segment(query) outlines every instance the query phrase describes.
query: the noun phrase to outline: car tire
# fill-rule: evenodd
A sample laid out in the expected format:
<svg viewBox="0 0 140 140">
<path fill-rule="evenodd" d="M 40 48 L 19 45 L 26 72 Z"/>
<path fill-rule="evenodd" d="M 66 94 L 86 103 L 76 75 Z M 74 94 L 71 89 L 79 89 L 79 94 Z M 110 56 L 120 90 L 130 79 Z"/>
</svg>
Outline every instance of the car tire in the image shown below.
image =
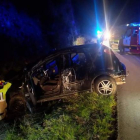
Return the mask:
<svg viewBox="0 0 140 140">
<path fill-rule="evenodd" d="M 26 110 L 26 102 L 24 96 L 20 94 L 15 94 L 17 95 L 12 96 L 9 102 L 9 107 L 8 107 L 10 114 L 14 115 L 14 117 L 24 116 L 23 115 L 25 114 Z"/>
<path fill-rule="evenodd" d="M 117 91 L 117 86 L 115 80 L 111 77 L 107 76 L 103 76 L 98 78 L 95 80 L 95 83 L 94 88 L 96 93 L 100 95 L 114 95 Z"/>
</svg>

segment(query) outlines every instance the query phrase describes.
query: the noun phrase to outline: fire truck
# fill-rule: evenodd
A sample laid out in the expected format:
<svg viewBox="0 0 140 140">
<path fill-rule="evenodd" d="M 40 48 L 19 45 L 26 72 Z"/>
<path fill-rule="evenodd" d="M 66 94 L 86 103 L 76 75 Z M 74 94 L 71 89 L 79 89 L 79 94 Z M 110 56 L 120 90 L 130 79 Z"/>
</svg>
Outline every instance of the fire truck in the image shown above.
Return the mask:
<svg viewBox="0 0 140 140">
<path fill-rule="evenodd" d="M 140 53 L 140 24 L 132 23 L 130 24 L 125 25 L 127 26 L 126 32 L 125 33 L 119 41 L 119 47 L 118 45 L 121 54 L 124 54 L 125 52 L 125 48 L 129 48 L 127 50 L 129 49 L 130 52 L 135 53 Z"/>
</svg>

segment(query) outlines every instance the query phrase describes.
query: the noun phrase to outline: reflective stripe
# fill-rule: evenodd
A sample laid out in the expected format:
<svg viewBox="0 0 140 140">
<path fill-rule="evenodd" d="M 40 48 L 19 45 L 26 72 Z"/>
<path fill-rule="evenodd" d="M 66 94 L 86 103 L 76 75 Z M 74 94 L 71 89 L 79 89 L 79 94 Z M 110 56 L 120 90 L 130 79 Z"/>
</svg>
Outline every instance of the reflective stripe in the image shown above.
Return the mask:
<svg viewBox="0 0 140 140">
<path fill-rule="evenodd" d="M 6 101 L 1 101 L 0 104 L 0 114 L 4 113 L 4 112 L 7 107 L 7 105 Z"/>
<path fill-rule="evenodd" d="M 3 99 L 6 100 L 6 93 L 11 86 L 11 83 L 6 83 L 6 85 L 3 85 L 5 86 L 1 89 L 0 90 L 0 94 L 2 91 L 3 95 Z"/>
<path fill-rule="evenodd" d="M 5 101 L 3 95 L 2 91 L 0 94 L 0 102 L 1 102 Z"/>
</svg>

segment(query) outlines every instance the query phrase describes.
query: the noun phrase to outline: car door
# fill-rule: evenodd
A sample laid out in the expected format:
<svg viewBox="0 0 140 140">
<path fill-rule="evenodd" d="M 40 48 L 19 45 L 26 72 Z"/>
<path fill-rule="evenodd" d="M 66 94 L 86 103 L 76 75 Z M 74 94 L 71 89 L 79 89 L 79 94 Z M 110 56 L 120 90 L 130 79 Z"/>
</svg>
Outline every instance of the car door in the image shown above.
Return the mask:
<svg viewBox="0 0 140 140">
<path fill-rule="evenodd" d="M 64 61 L 64 68 L 62 74 L 63 91 L 65 93 L 73 92 L 82 90 L 86 89 L 85 84 L 85 79 L 87 79 L 87 65 L 86 67 L 87 61 L 86 56 L 84 52 L 82 51 L 74 51 L 70 53 L 68 53 L 63 55 Z"/>
<path fill-rule="evenodd" d="M 77 81 L 84 80 L 87 74 L 87 66 L 86 65 L 87 61 L 86 56 L 84 52 L 77 52 L 75 53 L 76 52 L 72 53 L 71 54 L 72 65 L 76 73 L 76 79 Z"/>
<path fill-rule="evenodd" d="M 45 61 L 38 66 L 34 71 L 32 74 L 32 80 L 35 88 L 36 94 L 38 98 L 43 98 L 43 96 L 50 97 L 60 94 L 61 80 L 60 76 L 61 72 L 61 60 L 60 56 L 56 56 L 58 57 L 55 57 L 46 61 Z"/>
</svg>

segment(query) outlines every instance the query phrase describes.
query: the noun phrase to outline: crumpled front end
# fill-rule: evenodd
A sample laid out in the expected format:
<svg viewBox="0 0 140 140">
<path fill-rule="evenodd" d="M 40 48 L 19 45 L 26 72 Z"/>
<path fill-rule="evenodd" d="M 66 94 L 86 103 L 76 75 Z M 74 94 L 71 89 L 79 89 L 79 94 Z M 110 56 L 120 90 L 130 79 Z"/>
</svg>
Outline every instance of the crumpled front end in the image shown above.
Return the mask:
<svg viewBox="0 0 140 140">
<path fill-rule="evenodd" d="M 3 97 L 3 93 L 0 93 L 0 120 L 4 119 L 6 115 L 6 111 L 7 105 L 6 101 Z"/>
<path fill-rule="evenodd" d="M 126 83 L 126 76 L 128 76 L 128 73 L 126 71 L 126 66 L 122 63 L 120 61 L 120 71 L 116 77 L 114 77 L 116 81 L 117 86 L 118 85 L 121 85 L 125 83 Z"/>
</svg>

